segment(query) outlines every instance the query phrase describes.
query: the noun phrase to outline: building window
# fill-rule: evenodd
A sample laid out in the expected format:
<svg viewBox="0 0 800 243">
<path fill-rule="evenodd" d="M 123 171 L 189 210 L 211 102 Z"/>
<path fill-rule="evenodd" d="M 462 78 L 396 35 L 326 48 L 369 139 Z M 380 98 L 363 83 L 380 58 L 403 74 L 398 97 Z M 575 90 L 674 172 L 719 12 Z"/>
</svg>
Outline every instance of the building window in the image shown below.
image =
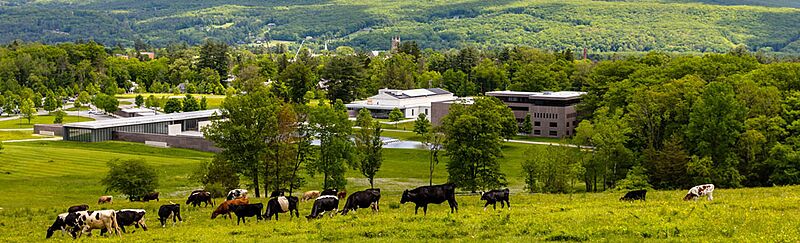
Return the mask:
<svg viewBox="0 0 800 243">
<path fill-rule="evenodd" d="M 570 123 L 568 121 L 566 124 L 566 127 L 570 127 Z"/>
<path fill-rule="evenodd" d="M 535 135 L 541 135 L 541 130 L 534 130 L 533 133 Z"/>
<path fill-rule="evenodd" d="M 568 136 L 570 135 L 570 131 L 568 129 L 566 132 L 567 137 Z"/>
<path fill-rule="evenodd" d="M 517 102 L 518 100 L 518 98 L 516 97 L 508 97 L 508 101 L 511 102 Z"/>
<path fill-rule="evenodd" d="M 541 126 L 541 122 L 537 121 L 535 121 L 534 124 L 534 126 Z"/>
<path fill-rule="evenodd" d="M 411 113 L 412 118 L 414 115 L 414 111 L 412 108 Z"/>
<path fill-rule="evenodd" d="M 424 111 L 427 116 L 428 114 L 428 110 L 427 107 Z"/>
<path fill-rule="evenodd" d="M 556 131 L 549 131 L 549 135 L 552 136 L 558 136 L 558 132 Z"/>
<path fill-rule="evenodd" d="M 530 109 L 527 107 L 513 106 L 509 106 L 512 110 L 517 111 L 527 111 Z"/>
<path fill-rule="evenodd" d="M 551 127 L 558 127 L 556 122 L 550 122 L 549 125 Z"/>
</svg>

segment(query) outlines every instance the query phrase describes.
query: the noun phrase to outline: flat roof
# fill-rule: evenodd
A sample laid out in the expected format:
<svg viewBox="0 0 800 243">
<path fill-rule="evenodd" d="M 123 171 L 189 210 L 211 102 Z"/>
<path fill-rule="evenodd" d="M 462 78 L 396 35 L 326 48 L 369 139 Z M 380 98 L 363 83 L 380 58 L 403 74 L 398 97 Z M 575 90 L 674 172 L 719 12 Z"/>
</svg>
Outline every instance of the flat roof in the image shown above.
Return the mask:
<svg viewBox="0 0 800 243">
<path fill-rule="evenodd" d="M 146 108 L 128 108 L 126 109 L 121 109 L 121 111 L 129 113 L 133 113 L 150 112 L 154 112 L 154 110 Z"/>
<path fill-rule="evenodd" d="M 557 99 L 561 99 L 578 98 L 587 92 L 571 91 L 565 91 L 551 92 L 547 91 L 541 92 L 533 92 L 515 91 L 511 91 L 505 90 L 507 91 L 496 91 L 486 92 L 486 95 L 493 96 L 515 96 L 520 97 L 524 96 L 530 98 L 542 98 L 549 99 L 547 98 Z"/>
<path fill-rule="evenodd" d="M 207 110 L 188 112 L 174 113 L 157 115 L 125 118 L 103 120 L 72 123 L 64 124 L 64 127 L 75 128 L 80 128 L 95 129 L 116 127 L 164 122 L 183 120 L 203 118 L 209 118 L 220 113 L 218 109 L 210 109 L 212 110 Z"/>
<path fill-rule="evenodd" d="M 452 93 L 442 89 L 438 88 L 429 88 L 425 89 L 417 89 L 403 90 L 387 89 L 383 89 L 379 90 L 379 93 L 385 93 L 399 99 L 413 98 L 430 96 L 439 95 L 448 95 Z"/>
</svg>

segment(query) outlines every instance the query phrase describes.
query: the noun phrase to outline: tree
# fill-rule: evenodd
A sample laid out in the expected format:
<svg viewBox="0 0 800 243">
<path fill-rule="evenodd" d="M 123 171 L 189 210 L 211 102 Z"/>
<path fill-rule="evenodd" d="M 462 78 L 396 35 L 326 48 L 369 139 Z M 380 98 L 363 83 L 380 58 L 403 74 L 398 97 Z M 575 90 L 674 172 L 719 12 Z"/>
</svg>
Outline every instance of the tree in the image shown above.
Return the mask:
<svg viewBox="0 0 800 243">
<path fill-rule="evenodd" d="M 494 63 L 494 61 L 488 58 L 484 58 L 479 64 L 472 69 L 474 80 L 478 84 L 480 93 L 482 94 L 486 92 L 497 90 L 499 88 L 505 88 L 507 85 L 507 76 L 505 70 Z"/>
<path fill-rule="evenodd" d="M 206 110 L 207 108 L 207 100 L 206 96 L 202 96 L 201 101 L 200 99 L 200 104 L 199 106 L 200 110 Z"/>
<path fill-rule="evenodd" d="M 316 82 L 317 78 L 311 68 L 304 63 L 298 62 L 294 62 L 288 66 L 281 74 L 279 77 L 279 81 L 288 88 L 288 97 L 284 97 L 290 101 L 296 103 L 303 103 L 307 102 L 303 98 L 307 91 L 314 90 L 317 84 Z"/>
<path fill-rule="evenodd" d="M 349 138 L 352 132 L 352 125 L 348 118 L 347 112 L 341 100 L 337 100 L 333 107 L 325 104 L 321 101 L 319 105 L 311 111 L 309 122 L 311 123 L 315 133 L 320 142 L 318 149 L 318 159 L 310 162 L 307 168 L 309 173 L 312 177 L 316 174 L 323 174 L 323 189 L 338 188 L 344 188 L 346 181 L 344 177 L 345 167 L 345 163 L 351 163 L 353 155 L 353 146 L 352 142 Z"/>
<path fill-rule="evenodd" d="M 187 94 L 183 100 L 182 109 L 183 112 L 187 112 L 196 111 L 200 110 L 200 107 L 198 103 L 196 98 L 194 98 L 191 94 Z"/>
<path fill-rule="evenodd" d="M 228 52 L 229 48 L 227 44 L 223 42 L 210 39 L 206 39 L 202 46 L 200 48 L 198 68 L 202 70 L 204 68 L 209 68 L 217 72 L 220 77 L 228 77 L 228 67 L 229 59 Z"/>
<path fill-rule="evenodd" d="M 366 93 L 364 71 L 364 67 L 359 56 L 333 56 L 321 70 L 321 75 L 324 80 L 327 80 L 326 84 L 328 87 L 327 99 L 332 100 L 341 99 L 344 103 L 349 103 L 358 98 L 359 94 Z"/>
<path fill-rule="evenodd" d="M 386 60 L 384 71 L 381 75 L 381 79 L 380 83 L 382 87 L 397 89 L 411 89 L 415 87 L 415 82 L 414 80 L 417 68 L 414 62 L 414 57 L 410 55 L 402 53 L 393 54 L 389 59 Z"/>
<path fill-rule="evenodd" d="M 216 154 L 210 162 L 205 162 L 201 163 L 197 170 L 192 176 L 193 180 L 203 184 L 205 190 L 210 192 L 213 197 L 224 197 L 228 191 L 241 187 L 239 177 L 235 169 L 234 165 L 221 154 Z"/>
<path fill-rule="evenodd" d="M 119 102 L 115 97 L 102 93 L 98 93 L 94 98 L 92 102 L 98 108 L 103 110 L 108 113 L 112 113 L 118 110 Z"/>
<path fill-rule="evenodd" d="M 531 116 L 530 114 L 526 114 L 524 121 L 520 128 L 520 132 L 527 134 L 530 134 L 532 131 L 532 127 Z"/>
<path fill-rule="evenodd" d="M 172 113 L 179 112 L 183 110 L 183 105 L 180 99 L 176 98 L 169 98 L 165 104 L 164 103 L 163 111 L 166 113 Z"/>
<path fill-rule="evenodd" d="M 135 159 L 123 160 L 115 159 L 108 162 L 109 172 L 100 182 L 106 187 L 106 191 L 115 191 L 126 195 L 130 198 L 137 197 L 153 192 L 159 185 L 159 179 L 156 170 L 142 159 Z"/>
<path fill-rule="evenodd" d="M 393 108 L 389 114 L 389 121 L 394 122 L 395 128 L 397 128 L 397 122 L 401 121 L 404 117 L 404 115 L 402 111 L 400 111 L 397 107 Z"/>
<path fill-rule="evenodd" d="M 81 104 L 86 105 L 91 103 L 92 102 L 92 98 L 90 94 L 86 91 L 81 91 L 76 99 L 75 104 L 76 102 L 76 107 L 80 107 L 79 105 Z"/>
<path fill-rule="evenodd" d="M 7 94 L 6 97 L 6 101 L 2 108 L 4 113 L 8 114 L 9 115 L 13 114 L 18 107 L 22 100 L 21 99 L 18 95 L 14 94 Z"/>
<path fill-rule="evenodd" d="M 55 110 L 59 107 L 60 103 L 59 102 L 54 96 L 52 93 L 46 97 L 44 102 L 43 107 L 45 111 L 51 112 Z"/>
<path fill-rule="evenodd" d="M 67 113 L 61 110 L 58 110 L 54 112 L 54 116 L 55 116 L 53 124 L 59 124 L 63 123 L 63 119 L 66 114 Z"/>
<path fill-rule="evenodd" d="M 576 181 L 582 172 L 581 161 L 583 154 L 579 148 L 560 146 L 532 146 L 527 153 L 530 158 L 522 162 L 522 169 L 525 176 L 526 188 L 532 192 L 563 193 L 567 193 L 572 192 Z"/>
<path fill-rule="evenodd" d="M 429 150 L 429 186 L 433 186 L 432 179 L 435 168 L 435 166 L 439 164 L 439 153 L 443 147 L 443 143 L 445 140 L 445 135 L 440 131 L 442 127 L 434 127 L 433 129 L 429 129 L 428 133 L 425 135 L 423 143 Z"/>
<path fill-rule="evenodd" d="M 23 99 L 19 106 L 19 111 L 23 118 L 27 119 L 28 124 L 30 124 L 31 119 L 35 118 L 37 113 L 36 109 L 34 107 L 33 102 L 29 99 Z"/>
<path fill-rule="evenodd" d="M 495 188 L 505 185 L 505 176 L 500 170 L 500 165 L 497 158 L 502 157 L 501 141 L 503 137 L 505 120 L 514 119 L 513 113 L 505 104 L 495 97 L 481 97 L 475 99 L 472 105 L 451 104 L 449 114 L 444 117 L 441 125 L 447 138 L 444 143 L 444 148 L 450 159 L 447 165 L 449 176 L 449 181 L 467 190 L 474 191 L 478 189 L 486 189 Z"/>
<path fill-rule="evenodd" d="M 355 143 L 360 159 L 359 159 L 357 168 L 368 180 L 370 184 L 370 188 L 374 188 L 374 176 L 380 168 L 382 163 L 382 148 L 383 142 L 381 139 L 381 123 L 375 121 L 370 124 L 361 127 L 355 137 Z M 364 123 L 369 123 L 369 121 L 361 121 Z"/>
<path fill-rule="evenodd" d="M 431 125 L 429 120 L 427 118 L 425 113 L 420 113 L 414 123 L 414 132 L 419 135 L 422 135 L 427 134 L 430 129 Z"/>
<path fill-rule="evenodd" d="M 143 96 L 140 94 L 138 94 L 135 98 L 135 104 L 137 107 L 141 107 L 145 104 L 145 100 Z"/>
</svg>

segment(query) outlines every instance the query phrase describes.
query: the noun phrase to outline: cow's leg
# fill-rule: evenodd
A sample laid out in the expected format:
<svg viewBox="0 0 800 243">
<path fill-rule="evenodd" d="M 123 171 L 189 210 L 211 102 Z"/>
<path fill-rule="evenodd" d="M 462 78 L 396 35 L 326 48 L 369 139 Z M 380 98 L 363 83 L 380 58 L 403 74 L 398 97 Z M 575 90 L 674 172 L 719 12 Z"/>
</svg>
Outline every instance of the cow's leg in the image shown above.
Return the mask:
<svg viewBox="0 0 800 243">
<path fill-rule="evenodd" d="M 488 200 L 487 201 L 484 206 L 483 210 L 486 211 L 488 206 L 490 203 Z"/>
<path fill-rule="evenodd" d="M 180 214 L 180 211 L 176 212 L 177 217 L 180 223 L 182 223 L 183 219 L 182 221 L 182 218 Z"/>
<path fill-rule="evenodd" d="M 454 198 L 448 200 L 448 204 L 449 204 L 451 209 L 451 213 L 455 212 L 454 211 L 454 209 L 456 213 L 458 210 L 458 205 Z M 494 205 L 496 206 L 496 204 Z M 496 209 L 496 207 L 494 208 Z"/>
<path fill-rule="evenodd" d="M 143 218 L 139 223 L 144 231 L 147 231 L 147 227 L 145 223 L 145 221 Z"/>
<path fill-rule="evenodd" d="M 165 218 L 159 217 L 159 220 L 163 228 L 164 226 L 165 228 L 166 222 L 168 218 Z"/>
<path fill-rule="evenodd" d="M 712 201 L 713 199 L 713 192 L 709 192 L 708 195 L 707 199 L 709 200 L 707 201 Z"/>
<path fill-rule="evenodd" d="M 119 225 L 120 229 L 123 233 L 127 233 L 125 229 L 124 225 Z M 101 233 L 102 235 L 102 230 Z"/>
<path fill-rule="evenodd" d="M 423 210 L 425 217 L 427 214 L 427 210 L 428 206 L 426 205 L 424 207 L 423 205 Z"/>
<path fill-rule="evenodd" d="M 418 212 L 419 206 L 415 206 L 415 215 L 419 213 Z"/>
<path fill-rule="evenodd" d="M 505 199 L 506 203 L 508 210 L 511 210 L 510 201 L 509 200 L 506 200 Z"/>
</svg>

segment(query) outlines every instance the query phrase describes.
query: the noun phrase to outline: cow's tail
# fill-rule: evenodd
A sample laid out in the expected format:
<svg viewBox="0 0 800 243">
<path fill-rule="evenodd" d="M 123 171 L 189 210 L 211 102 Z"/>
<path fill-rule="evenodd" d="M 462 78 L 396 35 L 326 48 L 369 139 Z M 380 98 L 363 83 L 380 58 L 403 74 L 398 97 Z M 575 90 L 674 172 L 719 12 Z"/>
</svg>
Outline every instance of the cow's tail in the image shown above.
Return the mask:
<svg viewBox="0 0 800 243">
<path fill-rule="evenodd" d="M 121 238 L 121 230 L 118 223 L 117 218 L 116 212 L 112 212 L 112 226 L 114 229 L 116 234 Z"/>
</svg>

